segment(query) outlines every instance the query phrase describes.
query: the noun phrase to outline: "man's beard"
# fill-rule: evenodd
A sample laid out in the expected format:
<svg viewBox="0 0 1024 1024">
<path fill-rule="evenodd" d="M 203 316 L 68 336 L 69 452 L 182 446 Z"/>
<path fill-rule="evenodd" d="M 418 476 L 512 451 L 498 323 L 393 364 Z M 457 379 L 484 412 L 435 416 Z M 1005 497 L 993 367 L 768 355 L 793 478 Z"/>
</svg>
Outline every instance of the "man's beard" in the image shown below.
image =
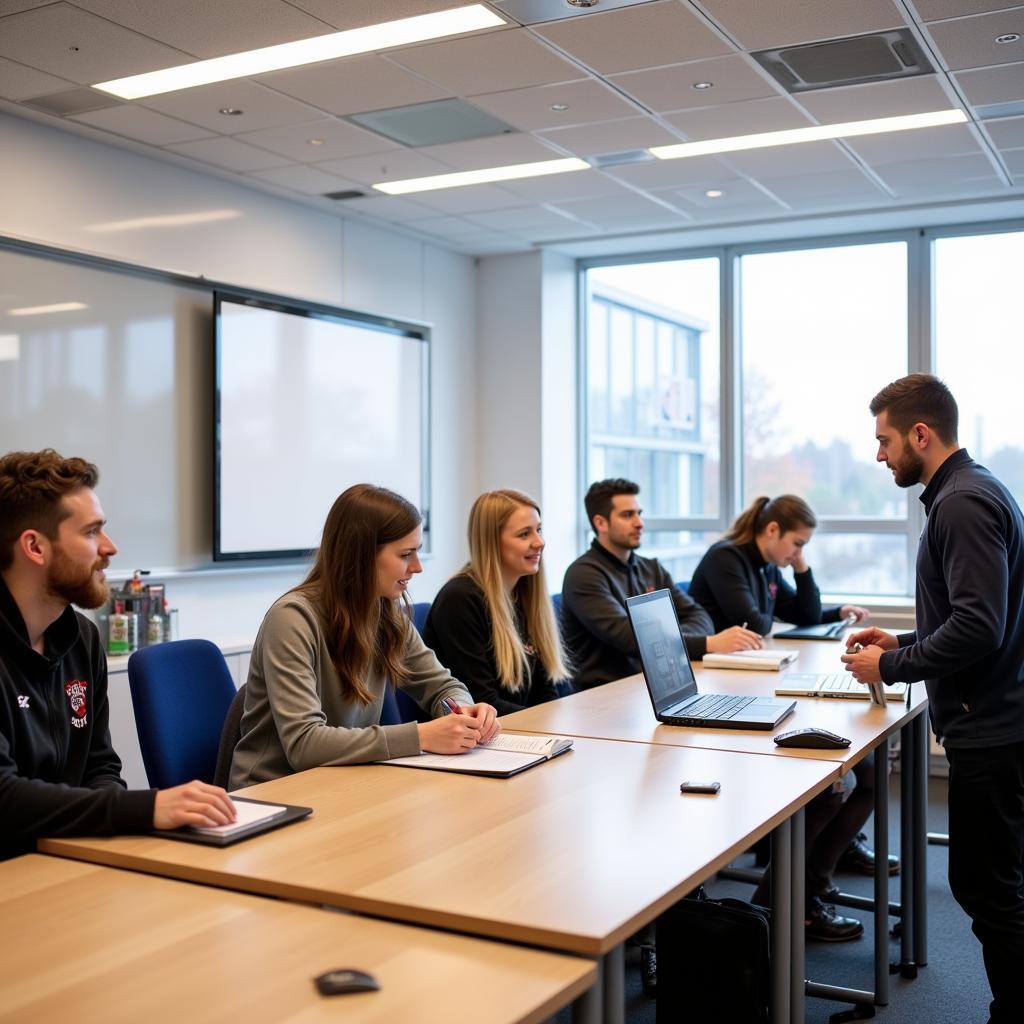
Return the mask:
<svg viewBox="0 0 1024 1024">
<path fill-rule="evenodd" d="M 894 472 L 894 481 L 900 488 L 908 488 L 920 482 L 924 471 L 924 464 L 922 459 L 910 446 L 908 442 L 904 439 L 903 448 L 899 460 L 895 463 L 890 463 L 890 467 Z"/>
<path fill-rule="evenodd" d="M 109 596 L 109 588 L 105 581 L 98 580 L 95 576 L 96 569 L 105 569 L 109 563 L 107 559 L 100 559 L 87 568 L 82 568 L 70 560 L 59 546 L 54 545 L 54 559 L 50 569 L 47 581 L 47 588 L 50 594 L 85 609 L 94 609 L 104 604 Z"/>
</svg>

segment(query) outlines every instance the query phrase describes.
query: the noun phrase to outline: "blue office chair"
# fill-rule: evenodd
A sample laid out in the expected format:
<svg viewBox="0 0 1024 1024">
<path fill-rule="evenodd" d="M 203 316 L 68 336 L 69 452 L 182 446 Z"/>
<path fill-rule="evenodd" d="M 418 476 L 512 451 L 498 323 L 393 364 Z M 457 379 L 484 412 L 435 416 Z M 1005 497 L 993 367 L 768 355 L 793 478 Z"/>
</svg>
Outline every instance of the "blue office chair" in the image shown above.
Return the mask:
<svg viewBox="0 0 1024 1024">
<path fill-rule="evenodd" d="M 689 593 L 690 581 L 689 580 L 685 581 L 679 581 L 675 583 L 675 587 L 683 593 L 688 594 Z"/>
<path fill-rule="evenodd" d="M 560 622 L 562 610 L 562 598 L 561 593 L 551 594 L 551 597 L 556 620 Z"/>
<path fill-rule="evenodd" d="M 418 632 L 422 633 L 425 622 L 431 606 L 431 602 L 420 602 L 412 604 L 412 609 L 413 623 Z"/>
<path fill-rule="evenodd" d="M 128 674 L 141 752 L 150 786 L 162 789 L 182 784 L 196 778 L 211 784 L 215 776 L 222 729 L 236 690 L 223 655 L 213 642 L 195 639 L 159 644 L 136 651 L 129 659 Z"/>
</svg>

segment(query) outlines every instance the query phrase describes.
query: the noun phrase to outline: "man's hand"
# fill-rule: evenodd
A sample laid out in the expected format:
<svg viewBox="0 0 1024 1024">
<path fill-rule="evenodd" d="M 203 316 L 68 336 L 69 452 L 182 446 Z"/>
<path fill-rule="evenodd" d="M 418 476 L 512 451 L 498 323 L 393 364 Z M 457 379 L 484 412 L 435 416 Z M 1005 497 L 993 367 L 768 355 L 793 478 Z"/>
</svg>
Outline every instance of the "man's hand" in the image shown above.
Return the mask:
<svg viewBox="0 0 1024 1024">
<path fill-rule="evenodd" d="M 880 658 L 884 652 L 882 647 L 872 644 L 857 652 L 852 651 L 841 656 L 841 660 L 857 681 L 866 684 L 881 683 L 882 679 L 879 670 L 879 664 Z"/>
<path fill-rule="evenodd" d="M 764 646 L 760 634 L 740 626 L 733 626 L 707 638 L 707 653 L 732 653 L 737 651 L 758 649 Z"/>
<path fill-rule="evenodd" d="M 236 820 L 237 814 L 234 806 L 224 789 L 194 780 L 186 784 L 157 792 L 154 806 L 153 825 L 155 829 L 174 829 L 186 825 L 202 827 L 211 827 L 228 824 Z"/>
<path fill-rule="evenodd" d="M 849 635 L 846 639 L 847 648 L 859 644 L 863 646 L 873 645 L 880 648 L 884 651 L 896 650 L 899 645 L 898 639 L 895 635 L 875 627 L 871 627 Z"/>
<path fill-rule="evenodd" d="M 852 605 L 845 605 L 840 608 L 840 620 L 846 620 L 853 616 L 855 622 L 862 622 L 869 618 L 870 614 L 869 610 L 860 606 Z"/>
</svg>

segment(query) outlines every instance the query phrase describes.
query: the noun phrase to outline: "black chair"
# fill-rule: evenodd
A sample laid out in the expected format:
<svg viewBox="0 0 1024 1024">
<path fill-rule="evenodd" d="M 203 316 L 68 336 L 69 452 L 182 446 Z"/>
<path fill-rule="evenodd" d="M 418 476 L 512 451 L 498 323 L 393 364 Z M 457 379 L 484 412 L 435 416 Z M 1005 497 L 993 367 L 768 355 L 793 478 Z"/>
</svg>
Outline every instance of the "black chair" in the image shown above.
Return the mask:
<svg viewBox="0 0 1024 1024">
<path fill-rule="evenodd" d="M 231 701 L 224 721 L 219 744 L 213 783 L 227 790 L 229 784 L 231 763 L 234 750 L 241 736 L 241 721 L 244 709 L 246 686 L 244 682 Z"/>
</svg>

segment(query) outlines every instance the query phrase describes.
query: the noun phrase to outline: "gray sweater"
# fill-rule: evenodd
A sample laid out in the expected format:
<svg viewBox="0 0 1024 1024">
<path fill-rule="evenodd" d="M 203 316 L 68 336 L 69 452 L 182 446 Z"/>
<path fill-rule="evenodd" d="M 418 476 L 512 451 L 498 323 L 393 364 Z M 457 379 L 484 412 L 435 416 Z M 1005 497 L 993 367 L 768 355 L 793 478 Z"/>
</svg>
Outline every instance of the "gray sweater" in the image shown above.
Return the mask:
<svg viewBox="0 0 1024 1024">
<path fill-rule="evenodd" d="M 420 753 L 417 723 L 379 726 L 386 681 L 384 672 L 374 665 L 363 680 L 374 699 L 367 706 L 343 697 L 341 684 L 330 657 L 319 614 L 313 604 L 300 594 L 288 593 L 269 609 L 258 634 L 251 657 L 240 739 L 234 751 L 230 779 L 231 790 L 315 767 L 363 763 Z M 404 660 L 409 680 L 402 689 L 436 717 L 444 712 L 440 700 L 447 695 L 465 706 L 474 703 L 467 689 L 440 664 L 410 622 L 407 632 Z"/>
</svg>

